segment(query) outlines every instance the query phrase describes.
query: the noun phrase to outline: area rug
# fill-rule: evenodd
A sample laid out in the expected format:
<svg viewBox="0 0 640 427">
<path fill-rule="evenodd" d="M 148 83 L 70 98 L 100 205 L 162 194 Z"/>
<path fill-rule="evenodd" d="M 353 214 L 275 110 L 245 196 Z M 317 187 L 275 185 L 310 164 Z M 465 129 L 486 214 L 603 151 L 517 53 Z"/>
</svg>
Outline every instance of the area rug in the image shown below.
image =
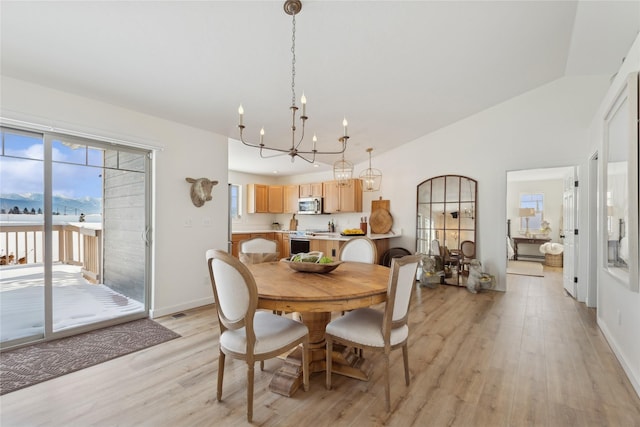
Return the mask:
<svg viewBox="0 0 640 427">
<path fill-rule="evenodd" d="M 509 260 L 507 268 L 507 274 L 512 274 L 530 276 L 540 277 L 544 277 L 543 269 L 543 265 L 537 262 L 517 261 Z"/>
<path fill-rule="evenodd" d="M 180 335 L 149 319 L 142 319 L 73 336 L 0 353 L 0 395 L 4 394 L 91 366 L 146 348 L 180 337 Z"/>
</svg>

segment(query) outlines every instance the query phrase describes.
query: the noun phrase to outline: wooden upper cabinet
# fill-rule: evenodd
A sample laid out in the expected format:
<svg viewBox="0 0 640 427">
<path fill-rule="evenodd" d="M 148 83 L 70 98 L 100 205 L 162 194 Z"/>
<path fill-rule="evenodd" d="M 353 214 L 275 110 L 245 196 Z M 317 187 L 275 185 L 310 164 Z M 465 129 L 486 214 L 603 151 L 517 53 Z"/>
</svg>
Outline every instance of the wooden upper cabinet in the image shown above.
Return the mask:
<svg viewBox="0 0 640 427">
<path fill-rule="evenodd" d="M 339 190 L 340 186 L 338 186 L 337 181 L 330 181 L 324 183 L 323 187 L 324 195 L 323 193 L 324 212 L 328 213 L 339 212 L 340 210 L 340 192 Z"/>
<path fill-rule="evenodd" d="M 298 207 L 299 189 L 299 185 L 284 185 L 283 190 L 284 206 L 283 213 L 297 213 Z"/>
<path fill-rule="evenodd" d="M 338 181 L 331 181 L 323 183 L 324 211 L 328 213 L 362 212 L 362 181 L 359 179 L 351 179 L 348 185 L 338 185 Z"/>
<path fill-rule="evenodd" d="M 268 213 L 269 205 L 268 206 L 269 187 L 268 185 L 260 184 L 248 184 L 247 189 L 247 213 Z"/>
<path fill-rule="evenodd" d="M 284 187 L 280 185 L 252 184 L 248 184 L 247 199 L 247 213 L 284 213 Z"/>
<path fill-rule="evenodd" d="M 308 197 L 323 197 L 323 182 L 315 183 L 299 184 L 299 197 L 303 198 Z"/>
<path fill-rule="evenodd" d="M 268 213 L 283 213 L 284 205 L 284 191 L 283 186 L 279 185 L 268 185 Z"/>
</svg>

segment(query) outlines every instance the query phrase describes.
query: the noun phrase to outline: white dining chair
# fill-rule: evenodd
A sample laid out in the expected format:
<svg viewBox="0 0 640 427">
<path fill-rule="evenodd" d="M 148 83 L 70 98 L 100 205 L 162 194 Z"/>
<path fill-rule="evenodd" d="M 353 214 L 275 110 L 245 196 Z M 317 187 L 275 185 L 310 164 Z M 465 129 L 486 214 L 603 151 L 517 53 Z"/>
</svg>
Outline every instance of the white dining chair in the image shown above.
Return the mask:
<svg viewBox="0 0 640 427">
<path fill-rule="evenodd" d="M 240 261 L 246 264 L 252 264 L 262 262 L 267 262 L 278 261 L 280 254 L 279 241 L 268 239 L 261 237 L 255 237 L 250 239 L 240 241 L 238 247 L 238 254 Z"/>
<path fill-rule="evenodd" d="M 359 237 L 354 237 L 349 240 L 340 248 L 338 256 L 339 260 L 344 261 L 360 262 L 374 264 L 377 262 L 377 248 L 374 242 L 366 236 L 357 236 Z M 357 348 L 357 353 L 362 357 L 363 352 L 362 348 Z M 342 315 L 344 315 L 346 311 L 342 311 Z"/>
<path fill-rule="evenodd" d="M 220 330 L 219 345 L 219 360 L 217 384 L 217 400 L 221 401 L 224 372 L 225 356 L 246 361 L 247 367 L 247 420 L 251 423 L 253 414 L 254 366 L 256 361 L 262 361 L 276 357 L 301 344 L 303 345 L 303 355 L 302 366 L 304 391 L 309 390 L 309 332 L 307 326 L 294 320 L 264 311 L 256 311 L 258 304 L 258 293 L 255 280 L 249 269 L 236 258 L 223 251 L 210 249 L 205 252 L 214 295 Z"/>
<path fill-rule="evenodd" d="M 402 347 L 404 360 L 405 382 L 408 387 L 410 380 L 409 374 L 407 341 L 409 336 L 408 319 L 409 307 L 415 281 L 417 267 L 420 259 L 419 255 L 410 255 L 400 258 L 394 258 L 392 262 L 384 311 L 368 308 L 355 309 L 332 321 L 326 327 L 326 388 L 331 389 L 333 343 L 369 349 L 383 353 L 386 411 L 390 410 L 389 356 L 391 351 Z"/>
<path fill-rule="evenodd" d="M 377 263 L 377 249 L 375 244 L 372 240 L 365 236 L 360 236 L 358 237 L 354 237 L 344 243 L 340 250 L 339 249 L 338 259 L 342 261 L 348 261 L 368 263 L 373 264 Z"/>
<path fill-rule="evenodd" d="M 466 240 L 461 242 L 460 249 L 460 254 L 461 256 L 459 261 L 460 265 L 461 274 L 468 276 L 469 272 L 469 266 L 471 262 L 476 256 L 476 247 L 474 241 Z"/>
</svg>

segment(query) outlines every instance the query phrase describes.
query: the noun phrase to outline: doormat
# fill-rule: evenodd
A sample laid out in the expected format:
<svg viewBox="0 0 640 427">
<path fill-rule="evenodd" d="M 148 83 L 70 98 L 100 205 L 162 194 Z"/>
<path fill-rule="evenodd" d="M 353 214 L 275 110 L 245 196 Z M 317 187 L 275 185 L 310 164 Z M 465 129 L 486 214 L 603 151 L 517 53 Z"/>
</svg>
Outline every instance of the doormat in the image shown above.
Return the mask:
<svg viewBox="0 0 640 427">
<path fill-rule="evenodd" d="M 507 274 L 512 274 L 530 276 L 540 277 L 544 277 L 543 268 L 542 264 L 537 262 L 520 261 L 516 261 L 510 260 L 507 267 Z"/>
<path fill-rule="evenodd" d="M 180 337 L 180 335 L 149 319 L 142 319 L 130 322 L 48 342 L 44 342 L 21 348 L 0 353 L 0 395 L 14 391 L 85 368 Z"/>
</svg>

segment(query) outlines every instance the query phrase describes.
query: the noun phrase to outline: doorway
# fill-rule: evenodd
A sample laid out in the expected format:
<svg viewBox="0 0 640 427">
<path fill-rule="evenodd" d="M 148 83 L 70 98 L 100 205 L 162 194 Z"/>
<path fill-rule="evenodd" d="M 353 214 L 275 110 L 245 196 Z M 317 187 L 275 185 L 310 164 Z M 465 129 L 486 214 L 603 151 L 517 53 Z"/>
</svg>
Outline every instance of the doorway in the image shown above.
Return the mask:
<svg viewBox="0 0 640 427">
<path fill-rule="evenodd" d="M 578 248 L 573 231 L 577 226 L 576 197 L 567 197 L 566 182 L 574 183 L 574 166 L 547 168 L 512 171 L 507 171 L 506 209 L 508 244 L 507 272 L 509 269 L 509 263 L 513 263 L 513 252 L 514 239 L 527 245 L 518 245 L 517 262 L 523 261 L 534 264 L 545 264 L 545 254 L 540 251 L 540 246 L 544 243 L 565 245 L 568 249 L 563 251 L 563 273 L 569 273 L 563 280 L 566 291 L 575 296 L 571 291 L 575 286 L 573 277 L 578 270 L 576 253 Z M 569 202 L 572 208 L 566 207 Z M 568 227 L 572 230 L 569 236 Z"/>
<path fill-rule="evenodd" d="M 37 341 L 49 340 L 147 316 L 149 287 L 148 282 L 149 181 L 150 165 L 148 151 L 66 135 L 2 127 L 0 160 L 0 254 L 5 257 L 0 268 L 0 299 L 1 309 L 0 345 L 5 348 Z"/>
</svg>

